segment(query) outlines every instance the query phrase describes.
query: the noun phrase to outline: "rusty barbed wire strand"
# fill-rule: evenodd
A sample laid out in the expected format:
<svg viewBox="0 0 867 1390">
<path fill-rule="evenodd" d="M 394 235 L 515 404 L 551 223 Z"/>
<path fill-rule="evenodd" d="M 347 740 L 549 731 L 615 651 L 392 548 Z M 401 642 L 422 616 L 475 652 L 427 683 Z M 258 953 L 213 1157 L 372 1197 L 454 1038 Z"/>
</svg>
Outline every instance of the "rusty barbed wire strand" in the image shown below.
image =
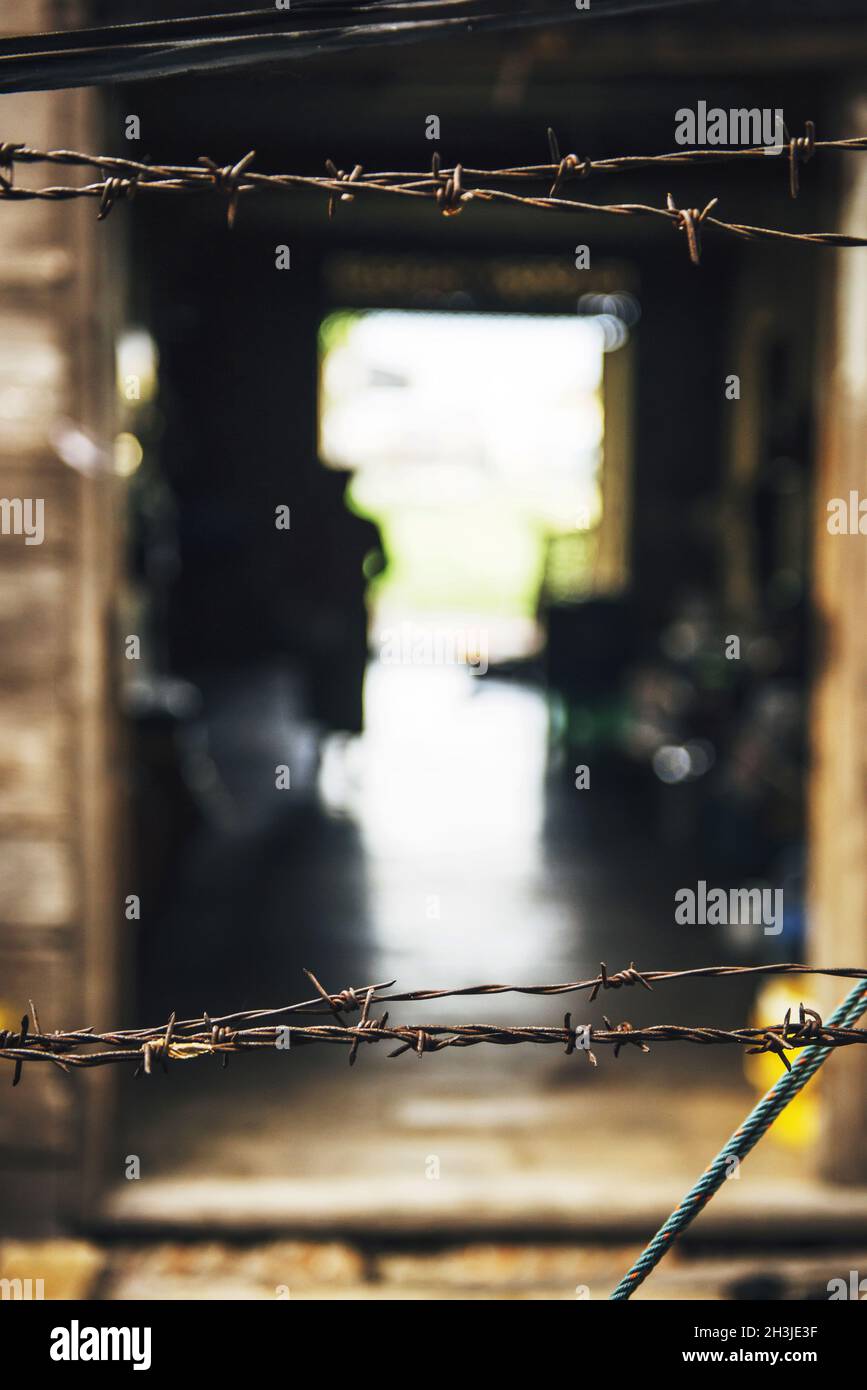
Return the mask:
<svg viewBox="0 0 867 1390">
<path fill-rule="evenodd" d="M 609 975 L 605 963 L 601 963 L 599 975 L 586 979 L 561 983 L 538 985 L 490 984 L 444 989 L 422 989 L 408 992 L 377 995 L 376 1002 L 421 1002 L 433 999 L 493 995 L 507 993 L 546 996 L 590 990 L 590 1002 L 594 1001 L 600 991 L 639 985 L 651 990 L 653 983 L 673 980 L 758 975 L 812 974 L 842 978 L 863 978 L 867 973 L 864 967 L 821 967 L 796 963 L 776 963 L 752 966 L 722 965 L 699 967 L 681 970 L 637 970 L 632 961 L 627 969 Z"/>
<path fill-rule="evenodd" d="M 548 127 L 548 139 L 551 161 L 537 164 L 501 166 L 491 169 L 478 169 L 465 164 L 461 165 L 464 176 L 478 180 L 554 182 L 557 187 L 569 178 L 584 179 L 592 173 L 618 173 L 672 166 L 702 166 L 710 164 L 749 161 L 769 158 L 767 145 L 686 148 L 654 155 L 628 155 L 597 158 L 579 157 L 573 153 L 561 156 L 555 131 Z M 203 175 L 203 168 L 141 161 L 124 156 L 94 155 L 68 150 L 39 150 L 22 143 L 6 142 L 0 145 L 0 164 L 11 160 L 23 164 L 46 163 L 62 166 L 87 167 L 131 174 L 153 174 L 159 177 Z M 815 123 L 807 120 L 805 136 L 787 139 L 785 151 L 805 161 L 820 152 L 867 152 L 867 135 L 823 140 L 815 139 Z M 433 173 L 388 170 L 364 174 L 360 165 L 356 177 L 361 184 L 379 181 L 425 185 L 437 180 Z M 316 183 L 328 182 L 315 176 L 299 175 L 259 174 L 260 181 L 294 179 Z M 457 166 L 443 168 L 440 173 L 445 176 L 453 175 Z M 337 176 L 333 162 L 328 160 L 332 178 Z"/>
<path fill-rule="evenodd" d="M 331 1013 L 340 1021 L 342 1014 L 361 1010 L 366 996 L 372 989 L 374 1003 L 415 1003 L 447 998 L 480 997 L 511 993 L 529 996 L 550 996 L 590 991 L 589 1002 L 594 1002 L 600 991 L 616 990 L 638 984 L 650 991 L 655 983 L 684 979 L 811 974 L 835 978 L 864 978 L 867 974 L 865 967 L 822 967 L 798 963 L 773 963 L 753 966 L 715 965 L 676 970 L 637 970 L 633 961 L 626 969 L 609 974 L 606 964 L 601 962 L 599 975 L 580 980 L 537 985 L 491 983 L 452 988 L 432 988 L 385 994 L 380 991 L 393 989 L 395 980 L 347 988 L 330 994 L 309 970 L 304 971 L 317 991 L 316 997 L 286 1005 L 239 1011 L 213 1018 L 206 1014 L 176 1022 L 175 1030 L 225 1026 L 236 1023 L 248 1023 L 292 1013 Z M 154 1027 L 110 1032 L 99 1036 L 138 1041 L 158 1037 L 164 1030 L 165 1024 Z M 79 1030 L 75 1036 L 91 1035 L 92 1029 Z"/>
<path fill-rule="evenodd" d="M 18 1081 L 24 1062 L 49 1062 L 66 1070 L 135 1061 L 143 1072 L 151 1074 L 153 1061 L 189 1061 L 208 1055 L 225 1056 L 246 1051 L 285 1050 L 315 1042 L 349 1047 L 351 1065 L 361 1043 L 397 1042 L 392 1058 L 412 1049 L 417 1054 L 488 1044 L 502 1046 L 525 1044 L 564 1046 L 567 1052 L 586 1051 L 593 1064 L 592 1046 L 613 1046 L 616 1057 L 623 1047 L 634 1046 L 646 1053 L 655 1043 L 684 1042 L 700 1045 L 739 1045 L 754 1053 L 775 1052 L 788 1067 L 786 1051 L 819 1044 L 831 1048 L 867 1044 L 867 1029 L 826 1027 L 816 1013 L 802 1008 L 802 1022 L 792 1023 L 788 1015 L 782 1024 L 736 1029 L 689 1025 L 660 1024 L 637 1028 L 626 1021 L 601 1028 L 590 1026 L 460 1024 L 388 1024 L 385 1019 L 364 1018 L 358 1025 L 320 1024 L 270 1026 L 239 1030 L 221 1029 L 218 1038 L 208 1031 L 178 1037 L 166 1026 L 162 1036 L 143 1041 L 136 1047 L 111 1035 L 37 1034 L 22 1027 L 21 1034 L 1 1033 L 0 1059 L 14 1063 Z M 88 1053 L 70 1050 L 88 1044 L 102 1044 L 109 1050 Z"/>
<path fill-rule="evenodd" d="M 867 1043 L 867 1030 L 826 1026 L 817 1012 L 801 1004 L 797 1022 L 792 1021 L 790 1008 L 781 1024 L 733 1029 L 686 1025 L 659 1024 L 636 1028 L 627 1021 L 614 1025 L 603 1015 L 604 1028 L 573 1024 L 568 1012 L 561 1027 L 546 1025 L 440 1024 L 388 1024 L 388 1013 L 378 1020 L 371 1016 L 372 1007 L 389 999 L 439 998 L 449 994 L 513 992 L 555 994 L 578 988 L 591 988 L 591 1003 L 601 989 L 639 983 L 650 990 L 650 980 L 716 975 L 723 978 L 748 973 L 810 973 L 861 978 L 865 971 L 847 967 L 821 969 L 800 965 L 757 967 L 707 967 L 688 971 L 639 973 L 633 965 L 617 975 L 608 975 L 604 967 L 597 979 L 570 984 L 531 987 L 481 986 L 468 990 L 416 992 L 405 996 L 378 996 L 377 990 L 390 987 L 392 982 L 330 994 L 310 971 L 306 972 L 317 990 L 318 998 L 272 1010 L 254 1010 L 216 1020 L 204 1013 L 201 1019 L 178 1021 L 174 1013 L 158 1028 L 96 1032 L 92 1028 L 42 1033 L 33 1001 L 17 1035 L 13 1030 L 0 1030 L 0 1059 L 14 1063 L 13 1086 L 20 1083 L 24 1062 L 44 1061 L 66 1070 L 135 1061 L 138 1073 L 152 1074 L 155 1059 L 166 1069 L 168 1061 L 187 1061 L 214 1054 L 226 1061 L 231 1053 L 323 1043 L 349 1047 L 350 1066 L 356 1061 L 361 1042 L 395 1041 L 398 1045 L 388 1056 L 394 1057 L 411 1050 L 418 1054 L 479 1045 L 562 1044 L 567 1054 L 584 1050 L 593 1066 L 597 1064 L 591 1046 L 613 1046 L 615 1059 L 626 1045 L 647 1052 L 654 1043 L 683 1042 L 700 1045 L 739 1045 L 754 1053 L 774 1052 L 788 1069 L 787 1051 L 819 1044 L 831 1048 Z M 309 1013 L 322 1001 L 336 1022 L 298 1025 L 276 1024 L 231 1029 L 224 1019 L 244 1021 L 291 1012 Z M 358 1025 L 348 1025 L 341 1015 L 353 1007 L 362 1009 Z M 104 1051 L 75 1050 L 100 1046 Z"/>
<path fill-rule="evenodd" d="M 697 165 L 767 157 L 767 148 L 686 149 L 659 155 L 619 157 L 595 160 L 573 154 L 561 156 L 554 131 L 548 130 L 551 163 L 481 170 L 458 164 L 446 169 L 434 153 L 430 172 L 383 171 L 365 173 L 359 163 L 348 173 L 326 160 L 326 174 L 260 173 L 249 167 L 256 155 L 252 150 L 234 164 L 222 166 L 204 155 L 197 165 L 156 164 L 116 156 L 92 155 L 70 150 L 41 150 L 6 140 L 0 148 L 0 199 L 15 201 L 98 198 L 98 217 L 103 220 L 118 200 L 146 194 L 170 195 L 215 192 L 226 198 L 229 226 L 233 225 L 241 196 L 255 192 L 303 189 L 325 193 L 330 216 L 339 202 L 351 201 L 360 194 L 431 200 L 443 215 L 458 215 L 471 200 L 545 210 L 595 215 L 663 218 L 686 235 L 691 262 L 698 264 L 700 256 L 699 230 L 703 225 L 743 240 L 778 240 L 840 248 L 867 246 L 867 238 L 835 232 L 792 231 L 729 221 L 710 214 L 719 199 L 711 198 L 702 209 L 680 207 L 670 192 L 664 206 L 639 203 L 592 203 L 558 195 L 566 183 L 598 173 L 622 173 L 641 168 Z M 867 150 L 867 136 L 817 142 L 813 122 L 807 122 L 807 134 L 788 140 L 789 191 L 797 197 L 800 165 L 820 152 Z M 25 188 L 14 185 L 15 164 L 39 164 L 100 170 L 107 178 L 87 184 Z M 548 194 L 528 194 L 503 185 L 521 185 L 532 181 L 549 185 Z"/>
</svg>

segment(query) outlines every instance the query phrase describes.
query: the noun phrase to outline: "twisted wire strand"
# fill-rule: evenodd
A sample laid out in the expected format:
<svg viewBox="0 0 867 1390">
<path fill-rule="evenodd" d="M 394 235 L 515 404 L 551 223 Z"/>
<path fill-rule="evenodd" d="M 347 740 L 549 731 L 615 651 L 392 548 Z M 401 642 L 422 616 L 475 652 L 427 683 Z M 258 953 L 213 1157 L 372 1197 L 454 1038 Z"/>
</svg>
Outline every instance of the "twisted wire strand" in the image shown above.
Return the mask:
<svg viewBox="0 0 867 1390">
<path fill-rule="evenodd" d="M 466 178 L 510 182 L 551 182 L 559 176 L 561 183 L 585 178 L 592 173 L 621 173 L 664 167 L 701 167 L 712 164 L 768 160 L 767 147 L 762 145 L 746 147 L 687 147 L 657 154 L 623 155 L 579 159 L 573 152 L 561 157 L 555 143 L 556 156 L 549 162 L 500 166 L 489 169 L 476 168 L 465 164 L 441 167 L 439 177 L 453 176 L 458 166 Z M 136 160 L 128 156 L 98 155 L 65 149 L 43 150 L 20 143 L 6 141 L 0 147 L 0 162 L 92 168 L 159 179 L 169 178 L 207 180 L 205 167 Z M 382 182 L 424 187 L 436 182 L 438 176 L 430 171 L 404 171 L 388 170 L 364 173 L 362 169 L 357 176 L 359 184 Z M 811 141 L 811 155 L 830 152 L 855 153 L 867 150 L 866 135 Z M 323 176 L 280 173 L 250 173 L 250 183 L 293 182 L 327 185 L 329 180 Z M 549 130 L 549 141 L 557 142 L 553 131 Z M 804 142 L 804 137 L 797 137 L 795 143 Z"/>
<path fill-rule="evenodd" d="M 27 1034 L 25 1041 L 7 1029 L 0 1044 L 0 1061 L 61 1063 L 66 1068 L 84 1068 L 128 1061 L 141 1061 L 147 1052 L 183 1062 L 205 1056 L 276 1048 L 279 1041 L 287 1051 L 299 1045 L 318 1043 L 334 1044 L 357 1050 L 357 1043 L 392 1041 L 401 1046 L 389 1056 L 396 1056 L 406 1050 L 433 1051 L 486 1044 L 505 1046 L 528 1044 L 566 1046 L 570 1052 L 583 1043 L 575 1041 L 584 1037 L 590 1046 L 635 1046 L 646 1052 L 654 1043 L 685 1042 L 702 1045 L 739 1045 L 756 1052 L 777 1051 L 811 1047 L 818 1038 L 826 1049 L 867 1044 L 867 1030 L 823 1024 L 816 1033 L 799 1034 L 790 1024 L 727 1030 L 714 1027 L 662 1024 L 640 1028 L 624 1023 L 604 1028 L 538 1025 L 504 1026 L 489 1024 L 393 1024 L 368 1020 L 358 1025 L 321 1024 L 273 1026 L 235 1031 L 226 1029 L 218 1040 L 206 1031 L 165 1041 L 165 1034 L 133 1044 L 131 1039 L 109 1034 Z M 103 1044 L 108 1050 L 85 1053 L 71 1051 L 75 1046 Z"/>
<path fill-rule="evenodd" d="M 652 1239 L 610 1295 L 610 1300 L 621 1301 L 628 1299 L 662 1259 L 677 1238 L 695 1218 L 719 1189 L 730 1173 L 732 1159 L 741 1160 L 752 1150 L 778 1116 L 824 1063 L 832 1050 L 823 1034 L 836 1029 L 851 1030 L 867 1010 L 867 977 L 855 985 L 833 1014 L 816 1045 L 808 1046 L 798 1057 L 790 1070 L 780 1078 L 753 1109 Z"/>
<path fill-rule="evenodd" d="M 670 193 L 664 207 L 641 203 L 592 203 L 558 195 L 563 182 L 598 172 L 625 172 L 641 167 L 696 165 L 765 156 L 764 148 L 685 150 L 657 156 L 629 156 L 594 161 L 571 154 L 547 164 L 474 171 L 459 164 L 442 169 L 435 154 L 430 173 L 391 171 L 365 173 L 357 164 L 349 175 L 329 162 L 326 176 L 291 173 L 262 174 L 249 168 L 256 152 L 252 151 L 234 165 L 222 166 L 203 156 L 198 166 L 158 165 L 129 159 L 64 150 L 43 151 L 10 141 L 0 144 L 0 168 L 8 169 L 8 176 L 0 176 L 0 198 L 9 201 L 99 199 L 99 218 L 105 218 L 118 201 L 147 194 L 177 195 L 215 192 L 227 198 L 228 225 L 233 225 L 240 197 L 253 192 L 305 189 L 326 193 L 330 215 L 338 202 L 349 202 L 361 194 L 431 200 L 443 215 L 456 216 L 473 200 L 563 213 L 664 219 L 686 235 L 691 262 L 700 263 L 700 228 L 710 227 L 741 240 L 787 241 L 838 248 L 867 246 L 867 237 L 820 231 L 792 231 L 724 220 L 711 214 L 718 201 L 712 198 L 702 209 L 678 206 Z M 11 175 L 15 165 L 36 163 L 98 169 L 108 177 L 92 183 L 29 188 L 16 186 Z M 820 150 L 853 151 L 867 149 L 867 137 L 817 142 L 810 135 L 789 141 L 790 190 L 797 194 L 799 164 Z M 488 187 L 488 183 L 519 184 L 529 181 L 551 182 L 548 195 L 522 193 L 508 187 Z M 554 151 L 557 139 L 549 132 Z"/>
<path fill-rule="evenodd" d="M 752 966 L 732 965 L 715 965 L 676 970 L 637 970 L 633 961 L 626 969 L 610 973 L 603 961 L 598 975 L 574 981 L 533 985 L 490 983 L 453 988 L 426 988 L 403 992 L 383 993 L 394 986 L 395 980 L 347 988 L 335 993 L 327 992 L 310 970 L 304 972 L 318 993 L 314 998 L 279 1006 L 246 1010 L 212 1017 L 208 1013 L 174 1022 L 175 1035 L 186 1030 L 255 1022 L 295 1013 L 313 1014 L 327 1012 L 341 1020 L 342 1014 L 361 1010 L 365 998 L 372 990 L 374 1003 L 418 1003 L 436 999 L 491 996 L 508 993 L 542 997 L 589 991 L 592 1003 L 601 991 L 616 990 L 639 985 L 650 991 L 655 983 L 678 980 L 759 976 L 804 975 L 858 979 L 867 976 L 866 967 L 822 967 L 800 963 L 780 962 Z M 165 1023 L 153 1026 L 96 1033 L 91 1027 L 53 1034 L 74 1041 L 103 1041 L 121 1045 L 125 1042 L 142 1042 L 159 1037 L 165 1031 Z"/>
<path fill-rule="evenodd" d="M 229 1053 L 322 1043 L 348 1047 L 350 1064 L 355 1062 L 361 1042 L 393 1041 L 399 1045 L 389 1056 L 480 1045 L 563 1044 L 568 1055 L 577 1049 L 587 1052 L 590 1063 L 597 1064 L 591 1046 L 613 1046 L 615 1058 L 626 1045 L 645 1051 L 654 1043 L 685 1042 L 697 1045 L 738 1045 L 755 1052 L 774 1052 L 788 1069 L 787 1053 L 793 1049 L 852 1046 L 867 1042 L 867 1030 L 824 1023 L 818 1013 L 801 1005 L 797 1022 L 788 1011 L 782 1024 L 734 1029 L 666 1024 L 636 1028 L 626 1021 L 613 1026 L 603 1014 L 604 1028 L 573 1024 L 567 1012 L 562 1027 L 477 1024 L 389 1024 L 387 1011 L 379 1021 L 370 1015 L 374 1004 L 476 994 L 511 992 L 555 995 L 589 988 L 591 1003 L 601 991 L 639 984 L 651 991 L 651 981 L 700 976 L 730 977 L 737 974 L 817 973 L 836 976 L 856 974 L 854 967 L 817 968 L 794 964 L 759 967 L 716 966 L 683 971 L 638 972 L 633 964 L 611 976 L 603 963 L 599 976 L 589 980 L 546 986 L 485 985 L 455 990 L 429 990 L 390 995 L 377 993 L 393 986 L 393 981 L 329 993 L 312 972 L 306 971 L 319 997 L 273 1010 L 253 1010 L 237 1014 L 178 1021 L 173 1012 L 167 1024 L 152 1028 L 97 1032 L 92 1028 L 43 1033 L 32 1000 L 19 1032 L 0 1030 L 0 1059 L 14 1063 L 13 1084 L 19 1084 L 24 1061 L 45 1061 L 66 1070 L 135 1060 L 149 1074 L 154 1060 L 193 1060 L 208 1054 L 227 1057 Z M 324 1024 L 262 1024 L 259 1019 L 320 1012 L 322 1002 L 335 1021 Z M 362 1013 L 357 1025 L 348 1025 L 343 1015 L 357 1008 Z"/>
<path fill-rule="evenodd" d="M 485 996 L 506 993 L 544 996 L 589 991 L 592 1003 L 600 991 L 638 985 L 650 989 L 653 983 L 684 979 L 811 974 L 833 977 L 858 978 L 867 975 L 864 967 L 821 967 L 797 963 L 773 963 L 754 966 L 726 965 L 705 966 L 681 970 L 636 970 L 633 962 L 625 971 L 609 974 L 603 962 L 599 974 L 590 978 L 565 983 L 538 985 L 488 984 L 452 989 L 421 989 L 409 992 L 378 995 L 378 1002 L 419 1002 L 448 997 Z"/>
</svg>

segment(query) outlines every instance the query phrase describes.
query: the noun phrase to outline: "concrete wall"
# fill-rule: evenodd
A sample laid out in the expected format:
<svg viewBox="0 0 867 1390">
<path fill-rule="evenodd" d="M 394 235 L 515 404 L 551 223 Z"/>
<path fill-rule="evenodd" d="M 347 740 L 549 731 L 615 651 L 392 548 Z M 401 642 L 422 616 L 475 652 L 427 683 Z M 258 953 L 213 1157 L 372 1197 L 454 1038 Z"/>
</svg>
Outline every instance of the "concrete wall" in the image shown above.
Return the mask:
<svg viewBox="0 0 867 1390">
<path fill-rule="evenodd" d="M 122 928 L 116 893 L 117 743 L 109 685 L 118 534 L 112 473 L 88 477 L 61 460 L 63 433 L 81 429 L 110 455 L 114 388 L 105 227 L 95 221 L 95 203 L 0 203 L 0 497 L 44 500 L 44 543 L 26 546 L 23 535 L 0 534 L 0 1027 L 16 1028 L 32 997 L 43 1029 L 112 1024 L 117 967 L 114 945 Z M 95 1172 L 88 1144 L 101 1153 L 109 1077 L 94 1073 L 72 1077 L 43 1065 L 25 1066 L 20 1087 L 10 1090 L 11 1068 L 4 1065 L 0 1079 L 0 1186 L 6 1223 L 50 1226 L 82 1201 L 81 1176 Z M 2 138 L 41 147 L 89 147 L 99 142 L 97 97 L 84 91 L 0 96 Z M 21 32 L 82 24 L 83 8 L 42 2 L 3 8 L 0 33 Z M 46 166 L 16 172 L 16 182 L 35 185 L 65 181 Z"/>
<path fill-rule="evenodd" d="M 829 317 L 822 386 L 824 406 L 815 501 L 816 632 L 811 845 L 813 958 L 823 965 L 867 965 L 867 617 L 867 535 L 829 535 L 827 505 L 834 498 L 849 500 L 851 490 L 867 498 L 867 262 L 863 250 L 839 252 L 828 286 Z M 824 1081 L 828 1124 L 824 1134 L 823 1169 L 827 1178 L 867 1183 L 867 1069 L 853 1051 L 833 1058 Z M 846 183 L 836 224 L 854 232 L 867 225 L 867 168 L 854 159 L 845 171 Z M 867 122 L 867 99 L 858 96 L 840 114 L 840 129 L 861 131 Z M 842 998 L 843 981 L 828 994 Z"/>
</svg>

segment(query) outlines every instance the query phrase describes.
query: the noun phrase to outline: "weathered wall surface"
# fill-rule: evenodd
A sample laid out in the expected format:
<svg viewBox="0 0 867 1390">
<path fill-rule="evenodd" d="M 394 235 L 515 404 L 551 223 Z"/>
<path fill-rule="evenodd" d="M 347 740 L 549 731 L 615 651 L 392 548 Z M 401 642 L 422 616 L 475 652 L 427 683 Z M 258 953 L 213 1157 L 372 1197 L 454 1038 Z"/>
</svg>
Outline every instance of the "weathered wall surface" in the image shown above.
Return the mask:
<svg viewBox="0 0 867 1390">
<path fill-rule="evenodd" d="M 837 260 L 822 387 L 825 404 L 816 489 L 815 587 L 817 615 L 816 679 L 813 720 L 813 787 L 811 831 L 813 958 L 825 966 L 867 963 L 867 617 L 867 534 L 829 534 L 827 504 L 833 499 L 867 498 L 867 264 L 862 253 L 840 252 Z M 867 1070 L 860 1058 L 844 1053 L 834 1059 L 824 1080 L 828 1123 L 823 1142 L 824 1175 L 837 1180 L 867 1182 Z M 852 161 L 837 221 L 843 230 L 867 226 L 867 173 L 859 161 Z M 859 97 L 841 115 L 841 129 L 861 130 L 867 121 L 867 100 Z"/>
<path fill-rule="evenodd" d="M 33 545 L 4 526 L 0 547 L 0 1026 L 17 1029 L 32 997 L 43 1029 L 107 1022 L 117 973 L 113 945 L 118 933 L 115 891 L 117 796 L 116 740 L 109 681 L 117 535 L 111 473 L 89 477 L 61 460 L 78 429 L 110 452 L 112 434 L 113 350 L 103 249 L 108 245 L 92 202 L 5 204 L 0 207 L 0 498 L 44 502 L 44 540 Z M 13 1092 L 7 1067 L 0 1081 L 0 1184 L 5 1224 L 51 1225 L 82 1201 L 81 1176 L 94 1170 L 88 1143 L 101 1150 L 100 1118 L 110 1083 L 98 1073 L 72 1078 L 53 1068 L 30 1065 Z M 0 96 L 2 139 L 44 147 L 88 147 L 98 140 L 98 97 L 78 91 Z M 37 2 L 4 7 L 0 20 L 2 34 L 82 24 L 83 7 Z M 18 183 L 54 182 L 45 167 L 15 171 Z"/>
</svg>

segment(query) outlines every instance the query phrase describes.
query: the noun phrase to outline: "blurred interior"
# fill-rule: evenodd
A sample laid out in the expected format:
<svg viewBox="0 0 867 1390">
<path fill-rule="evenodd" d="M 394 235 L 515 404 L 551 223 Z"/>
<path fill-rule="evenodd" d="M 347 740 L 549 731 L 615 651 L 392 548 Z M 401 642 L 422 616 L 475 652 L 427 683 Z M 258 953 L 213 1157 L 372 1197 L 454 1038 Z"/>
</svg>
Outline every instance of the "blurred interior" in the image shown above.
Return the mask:
<svg viewBox="0 0 867 1390">
<path fill-rule="evenodd" d="M 217 199 L 141 198 L 86 234 L 112 244 L 109 278 L 116 377 L 113 460 L 120 557 L 114 631 L 141 635 L 142 659 L 110 661 L 122 802 L 113 929 L 123 945 L 104 965 L 119 1025 L 253 1008 L 309 997 L 306 966 L 331 990 L 396 979 L 401 989 L 574 980 L 609 970 L 802 960 L 858 965 L 867 927 L 835 939 L 812 905 L 809 859 L 834 793 L 814 790 L 816 690 L 828 630 L 817 600 L 816 547 L 827 492 L 819 477 L 830 353 L 840 329 L 839 253 L 707 236 L 699 270 L 669 226 L 636 218 L 569 219 L 480 204 L 446 220 L 426 206 L 359 197 L 328 218 L 321 195 L 243 197 L 232 233 Z M 374 1296 L 389 1279 L 399 1296 L 574 1297 L 574 1245 L 600 1290 L 689 1185 L 780 1067 L 732 1048 L 670 1046 L 587 1059 L 530 1047 L 456 1049 L 419 1060 L 364 1046 L 352 1071 L 336 1048 L 172 1066 L 168 1078 L 106 1077 L 34 1204 L 25 1180 L 9 1232 L 71 1236 L 102 1253 L 88 1286 L 104 1297 L 261 1296 L 272 1275 L 244 1272 L 240 1252 L 281 1239 L 308 1250 L 315 1296 Z M 775 8 L 735 4 L 528 33 L 479 36 L 308 60 L 286 72 L 126 84 L 99 95 L 96 142 L 122 155 L 124 115 L 136 112 L 150 158 L 182 164 L 255 152 L 258 170 L 429 168 L 428 113 L 440 117 L 442 161 L 481 168 L 546 160 L 546 126 L 580 156 L 671 150 L 676 109 L 696 105 L 783 108 L 790 130 L 851 135 L 867 35 L 850 5 L 800 12 L 781 36 Z M 867 1131 L 867 1089 L 842 1057 L 857 1105 L 820 1083 L 790 1109 L 649 1296 L 788 1297 L 823 1289 L 851 1246 L 867 1246 L 867 1169 L 828 1136 Z M 561 1023 L 563 1019 L 719 1024 L 777 1020 L 799 1000 L 823 1009 L 843 991 L 810 979 L 761 985 L 748 978 L 624 990 L 590 1003 L 510 995 L 393 1006 L 401 1021 Z M 846 206 L 841 161 L 814 160 L 792 205 L 784 159 L 598 178 L 579 197 L 699 207 L 719 193 L 722 216 L 751 224 L 838 228 Z M 697 883 L 784 889 L 784 929 L 678 925 L 675 890 Z M 39 962 L 22 966 L 10 1008 L 31 988 L 53 1013 Z M 14 104 L 2 98 L 9 138 L 30 140 Z M 846 603 L 864 606 L 863 568 L 851 567 Z M 137 923 L 116 908 L 129 892 L 142 899 Z M 2 1143 L 20 1097 L 4 1091 Z M 50 1083 L 97 1092 L 91 1073 Z M 141 1157 L 142 1181 L 124 1180 L 126 1155 Z M 275 247 L 287 245 L 292 269 L 275 270 Z M 315 1264 L 326 1241 L 336 1274 Z M 126 4 L 130 19 L 161 6 Z"/>
</svg>

